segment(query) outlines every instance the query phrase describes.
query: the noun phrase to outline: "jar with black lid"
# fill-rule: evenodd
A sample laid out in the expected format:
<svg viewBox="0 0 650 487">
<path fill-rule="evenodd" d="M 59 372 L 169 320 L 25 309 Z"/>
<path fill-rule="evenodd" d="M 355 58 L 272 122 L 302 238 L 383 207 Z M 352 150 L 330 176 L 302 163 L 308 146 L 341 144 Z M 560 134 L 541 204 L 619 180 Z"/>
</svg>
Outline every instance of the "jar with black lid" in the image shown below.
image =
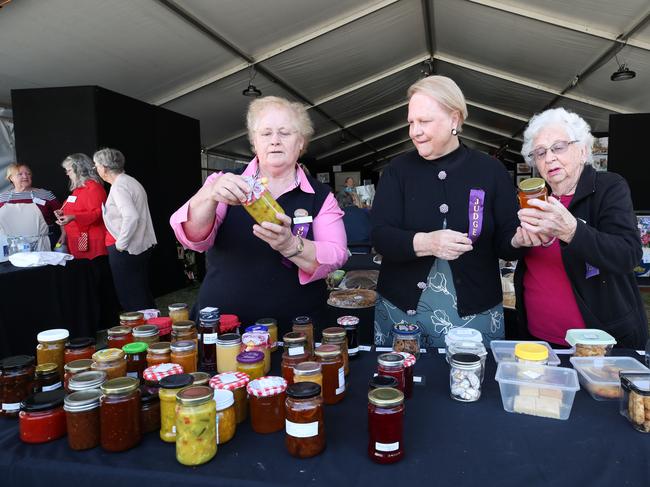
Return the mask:
<svg viewBox="0 0 650 487">
<path fill-rule="evenodd" d="M 32 395 L 23 400 L 20 405 L 19 424 L 20 439 L 26 443 L 43 443 L 63 437 L 66 433 L 66 421 L 63 406 L 65 391 L 61 388 L 53 391 L 41 392 Z"/>
<path fill-rule="evenodd" d="M 14 417 L 18 416 L 20 409 L 20 403 L 32 393 L 34 384 L 35 360 L 34 356 L 20 355 L 5 358 L 0 361 L 0 401 L 2 405 L 1 415 Z"/>
<path fill-rule="evenodd" d="M 142 434 L 156 431 L 157 433 L 160 429 L 160 421 L 161 417 L 159 396 L 153 393 L 147 388 L 141 386 L 140 390 L 141 396 L 141 408 L 140 412 L 142 429 Z"/>
<path fill-rule="evenodd" d="M 286 409 L 285 424 L 285 444 L 288 451 L 291 455 L 300 458 L 308 458 L 319 454 L 324 450 L 326 443 L 323 412 L 323 402 L 321 396 L 321 388 L 318 384 L 310 382 L 298 382 L 287 387 L 285 405 Z"/>
<path fill-rule="evenodd" d="M 95 341 L 93 338 L 87 337 L 82 337 L 78 338 L 68 339 L 65 344 L 64 355 L 64 363 L 66 364 L 72 361 L 83 359 L 91 359 L 93 354 L 96 352 Z"/>
</svg>

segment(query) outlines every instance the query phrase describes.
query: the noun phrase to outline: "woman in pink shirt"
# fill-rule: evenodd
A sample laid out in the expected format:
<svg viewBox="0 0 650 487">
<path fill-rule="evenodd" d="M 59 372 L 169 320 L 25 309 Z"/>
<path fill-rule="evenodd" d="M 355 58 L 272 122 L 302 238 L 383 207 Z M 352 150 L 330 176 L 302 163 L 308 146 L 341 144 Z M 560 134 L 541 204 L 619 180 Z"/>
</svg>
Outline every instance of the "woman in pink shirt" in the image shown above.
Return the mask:
<svg viewBox="0 0 650 487">
<path fill-rule="evenodd" d="M 241 175 L 223 172 L 209 176 L 200 190 L 184 205 L 171 216 L 170 223 L 178 240 L 187 248 L 207 253 L 208 270 L 199 294 L 198 309 L 208 306 L 219 307 L 223 313 L 237 314 L 243 323 L 250 324 L 265 315 L 277 318 L 281 331 L 290 329 L 292 318 L 301 315 L 309 315 L 318 323 L 323 323 L 327 295 L 324 278 L 332 271 L 343 265 L 347 259 L 347 244 L 341 211 L 328 187 L 307 175 L 298 164 L 298 157 L 305 152 L 314 130 L 305 107 L 278 97 L 265 97 L 252 102 L 246 115 L 249 138 L 256 155 Z M 287 214 L 275 214 L 282 224 L 268 222 L 256 223 L 241 206 L 253 190 L 250 179 L 266 178 L 267 188 Z"/>
</svg>

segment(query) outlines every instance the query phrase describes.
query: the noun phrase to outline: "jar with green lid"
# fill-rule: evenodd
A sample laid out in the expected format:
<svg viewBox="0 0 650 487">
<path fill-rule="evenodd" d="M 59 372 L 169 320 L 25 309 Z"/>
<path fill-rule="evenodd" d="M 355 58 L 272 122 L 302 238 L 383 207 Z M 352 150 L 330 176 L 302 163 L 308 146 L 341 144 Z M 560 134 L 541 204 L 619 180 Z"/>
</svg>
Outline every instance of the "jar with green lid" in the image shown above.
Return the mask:
<svg viewBox="0 0 650 487">
<path fill-rule="evenodd" d="M 119 318 L 121 326 L 127 326 L 131 328 L 145 324 L 144 313 L 135 311 L 137 312 L 125 312 L 120 314 Z"/>
<path fill-rule="evenodd" d="M 90 371 L 93 361 L 92 359 L 82 359 L 69 362 L 64 366 L 64 374 L 63 385 L 66 392 L 70 393 L 69 387 L 69 382 L 72 377 L 82 372 Z"/>
<path fill-rule="evenodd" d="M 139 381 L 131 377 L 120 377 L 106 382 L 100 387 L 103 394 L 100 400 L 100 444 L 104 450 L 114 452 L 124 451 L 136 446 L 141 440 L 140 398 Z"/>
<path fill-rule="evenodd" d="M 122 349 L 126 355 L 127 369 L 126 376 L 130 377 L 134 377 L 142 381 L 144 371 L 147 367 L 147 363 L 146 359 L 148 346 L 147 343 L 141 342 L 134 342 L 124 346 Z"/>
<path fill-rule="evenodd" d="M 177 374 L 162 378 L 159 382 L 159 393 L 161 417 L 160 437 L 163 441 L 172 443 L 176 441 L 176 396 L 179 391 L 193 384 L 193 377 L 189 374 Z"/>
<path fill-rule="evenodd" d="M 88 370 L 90 371 L 81 372 L 70 378 L 68 385 L 69 392 L 73 392 L 89 390 L 99 390 L 103 384 L 107 381 L 107 374 L 103 371 L 98 371 Z"/>
<path fill-rule="evenodd" d="M 189 320 L 189 306 L 185 303 L 173 303 L 168 306 L 168 312 L 169 316 L 172 320 L 173 324 L 179 321 L 185 321 Z"/>
<path fill-rule="evenodd" d="M 518 196 L 521 209 L 528 208 L 536 208 L 529 205 L 528 201 L 532 199 L 539 199 L 543 201 L 547 201 L 547 192 L 545 180 L 541 178 L 528 178 L 521 180 L 518 184 Z"/>
<path fill-rule="evenodd" d="M 39 364 L 35 369 L 35 383 L 34 392 L 45 392 L 58 389 L 62 387 L 62 383 L 57 364 L 51 363 Z"/>
<path fill-rule="evenodd" d="M 133 333 L 133 342 L 143 342 L 149 344 L 151 344 L 159 342 L 159 328 L 155 325 L 145 324 L 133 328 L 132 335 Z"/>
<path fill-rule="evenodd" d="M 64 410 L 66 414 L 67 433 L 68 443 L 71 449 L 79 451 L 94 448 L 100 444 L 100 412 L 99 408 L 100 404 L 101 391 L 95 389 L 85 391 L 75 392 L 65 397 L 64 402 Z"/>
<path fill-rule="evenodd" d="M 123 350 L 112 348 L 100 350 L 93 355 L 93 360 L 94 362 L 91 367 L 92 370 L 97 370 L 104 371 L 107 375 L 107 380 L 126 376 L 127 366 L 125 356 Z"/>
<path fill-rule="evenodd" d="M 336 345 L 340 348 L 344 366 L 344 372 L 346 376 L 349 374 L 349 360 L 347 342 L 347 336 L 345 328 L 341 327 L 327 327 L 322 332 L 322 344 L 332 344 Z"/>
<path fill-rule="evenodd" d="M 184 465 L 192 466 L 206 463 L 214 457 L 217 451 L 217 443 L 216 406 L 211 388 L 204 386 L 192 386 L 184 389 L 177 394 L 176 401 L 178 405 L 175 427 L 177 432 L 176 451 L 176 457 L 178 462 Z"/>
<path fill-rule="evenodd" d="M 232 391 L 224 389 L 214 389 L 214 398 L 216 402 L 217 420 L 217 427 L 218 431 L 217 442 L 219 444 L 223 444 L 231 440 L 235 436 L 237 420 L 236 419 L 234 395 Z"/>
</svg>

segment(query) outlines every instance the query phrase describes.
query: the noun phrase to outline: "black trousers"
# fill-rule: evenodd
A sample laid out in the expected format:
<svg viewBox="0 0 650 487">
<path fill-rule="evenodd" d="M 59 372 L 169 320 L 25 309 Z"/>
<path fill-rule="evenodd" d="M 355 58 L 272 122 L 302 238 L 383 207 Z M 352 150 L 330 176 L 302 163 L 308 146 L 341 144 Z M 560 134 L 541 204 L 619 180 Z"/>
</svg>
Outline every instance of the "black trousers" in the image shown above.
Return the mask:
<svg viewBox="0 0 650 487">
<path fill-rule="evenodd" d="M 155 302 L 149 284 L 149 263 L 151 255 L 153 249 L 151 248 L 138 255 L 132 255 L 125 251 L 120 252 L 115 248 L 115 244 L 107 247 L 109 256 L 109 261 L 117 296 L 123 311 L 134 311 L 155 308 Z"/>
</svg>

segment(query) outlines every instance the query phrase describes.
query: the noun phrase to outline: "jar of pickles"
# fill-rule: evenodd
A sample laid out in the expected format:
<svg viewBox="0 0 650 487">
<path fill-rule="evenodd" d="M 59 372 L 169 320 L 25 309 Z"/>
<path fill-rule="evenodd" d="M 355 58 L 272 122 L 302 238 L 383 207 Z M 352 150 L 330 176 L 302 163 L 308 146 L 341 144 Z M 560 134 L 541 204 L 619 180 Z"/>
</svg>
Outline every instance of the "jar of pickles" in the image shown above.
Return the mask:
<svg viewBox="0 0 650 487">
<path fill-rule="evenodd" d="M 194 321 L 187 320 L 185 321 L 180 321 L 173 323 L 172 327 L 171 338 L 172 343 L 177 341 L 192 340 L 198 345 L 198 336 L 196 327 Z"/>
<path fill-rule="evenodd" d="M 185 373 L 168 376 L 159 380 L 159 393 L 161 417 L 160 437 L 163 441 L 172 443 L 176 441 L 176 395 L 180 390 L 193 384 L 193 377 L 189 374 Z"/>
<path fill-rule="evenodd" d="M 398 383 L 397 388 L 404 393 L 405 383 L 404 358 L 400 353 L 385 353 L 378 356 L 378 362 L 377 371 L 378 375 L 382 375 L 394 377 Z"/>
<path fill-rule="evenodd" d="M 106 382 L 101 386 L 102 395 L 100 401 L 100 444 L 104 450 L 114 452 L 124 451 L 136 446 L 141 440 L 140 400 L 139 381 L 131 377 L 119 377 Z"/>
<path fill-rule="evenodd" d="M 154 325 L 149 325 L 145 324 L 133 328 L 132 333 L 134 342 L 143 342 L 149 345 L 155 343 L 159 342 L 158 327 Z"/>
<path fill-rule="evenodd" d="M 39 364 L 35 369 L 35 381 L 34 392 L 46 392 L 62 388 L 62 381 L 58 371 L 57 365 L 53 363 Z"/>
<path fill-rule="evenodd" d="M 146 324 L 153 325 L 158 328 L 158 335 L 161 342 L 171 342 L 172 319 L 168 317 L 155 317 L 146 320 Z"/>
<path fill-rule="evenodd" d="M 171 353 L 170 342 L 159 342 L 150 345 L 147 350 L 146 362 L 148 367 L 164 363 L 171 363 Z"/>
<path fill-rule="evenodd" d="M 64 368 L 64 363 L 65 343 L 69 336 L 68 330 L 64 329 L 52 329 L 41 332 L 36 336 L 39 343 L 36 349 L 37 364 L 52 363 L 56 363 L 60 375 L 63 376 Z"/>
<path fill-rule="evenodd" d="M 34 375 L 35 371 L 34 362 L 34 357 L 25 355 L 14 356 L 8 357 L 0 361 L 0 400 L 2 409 L 0 411 L 0 415 L 14 417 L 18 416 L 20 409 L 20 403 L 25 399 L 32 394 L 34 383 Z"/>
<path fill-rule="evenodd" d="M 68 444 L 71 449 L 77 451 L 90 449 L 100 445 L 100 417 L 99 410 L 101 391 L 97 390 L 88 390 L 72 393 L 65 397 L 64 402 L 64 408 L 66 420 Z"/>
<path fill-rule="evenodd" d="M 20 439 L 26 443 L 45 443 L 63 437 L 66 433 L 66 421 L 63 406 L 65 392 L 62 388 L 54 391 L 40 392 L 29 396 L 22 401 L 20 405 L 19 422 L 19 431 Z"/>
<path fill-rule="evenodd" d="M 251 351 L 247 352 L 242 352 L 237 355 L 237 371 L 245 373 L 249 376 L 251 380 L 261 378 L 264 374 L 264 356 L 263 352 L 257 351 Z"/>
<path fill-rule="evenodd" d="M 217 439 L 217 444 L 223 444 L 229 441 L 234 437 L 237 423 L 234 402 L 234 395 L 232 391 L 223 389 L 216 389 L 214 392 L 214 399 L 216 403 L 217 429 L 218 430 Z"/>
<path fill-rule="evenodd" d="M 322 345 L 315 350 L 316 360 L 321 364 L 323 379 L 323 385 L 322 390 L 323 400 L 325 404 L 335 404 L 341 401 L 345 396 L 346 387 L 345 383 L 344 368 L 340 348 L 335 345 Z"/>
<path fill-rule="evenodd" d="M 405 378 L 404 393 L 406 400 L 412 396 L 414 383 L 414 366 L 416 362 L 415 356 L 409 353 L 405 352 L 398 353 L 404 358 L 404 376 Z M 390 387 L 396 387 L 395 385 Z"/>
<path fill-rule="evenodd" d="M 127 369 L 127 365 L 124 352 L 122 350 L 113 348 L 101 350 L 92 355 L 94 362 L 91 367 L 92 370 L 104 371 L 107 375 L 107 380 L 126 376 Z"/>
<path fill-rule="evenodd" d="M 237 371 L 237 356 L 240 352 L 241 344 L 241 337 L 234 333 L 226 333 L 221 335 L 220 335 L 216 342 L 216 351 L 217 371 L 220 373 Z"/>
<path fill-rule="evenodd" d="M 276 351 L 278 347 L 277 340 L 278 342 L 278 327 L 277 320 L 273 318 L 261 318 L 256 320 L 255 325 L 261 326 L 265 326 L 267 328 L 270 338 L 270 348 L 272 352 Z"/>
<path fill-rule="evenodd" d="M 317 384 L 322 388 L 323 382 L 322 368 L 320 363 L 313 361 L 307 361 L 296 365 L 294 368 L 294 372 L 293 383 L 306 382 L 311 382 Z"/>
<path fill-rule="evenodd" d="M 132 328 L 145 324 L 144 313 L 137 311 L 133 312 L 124 312 L 119 315 L 120 325 L 125 326 Z"/>
<path fill-rule="evenodd" d="M 172 342 L 170 346 L 172 363 L 178 364 L 182 366 L 185 373 L 188 373 L 197 371 L 197 354 L 196 343 L 191 340 L 181 340 L 183 341 Z"/>
<path fill-rule="evenodd" d="M 520 205 L 520 208 L 535 208 L 529 205 L 528 201 L 532 199 L 539 199 L 543 201 L 547 201 L 547 195 L 548 195 L 544 179 L 540 178 L 528 178 L 521 180 L 518 184 L 518 197 Z"/>
<path fill-rule="evenodd" d="M 63 386 L 67 393 L 71 392 L 69 389 L 69 382 L 72 377 L 82 372 L 90 371 L 93 360 L 91 359 L 82 359 L 69 362 L 64 366 L 64 375 Z"/>
<path fill-rule="evenodd" d="M 147 363 L 146 359 L 147 353 L 147 343 L 141 342 L 134 342 L 123 346 L 123 352 L 125 353 L 127 366 L 126 376 L 130 377 L 134 377 L 142 381 L 144 371 L 147 367 Z"/>
<path fill-rule="evenodd" d="M 360 321 L 358 317 L 349 315 L 347 316 L 342 316 L 337 319 L 337 324 L 345 329 L 349 358 L 355 358 L 359 356 L 359 341 L 358 326 Z"/>
<path fill-rule="evenodd" d="M 369 436 L 368 447 L 368 455 L 374 461 L 381 464 L 395 463 L 404 457 L 403 435 L 404 397 L 402 392 L 393 388 L 378 388 L 368 392 L 368 432 Z"/>
<path fill-rule="evenodd" d="M 249 404 L 252 430 L 258 433 L 270 433 L 282 430 L 285 425 L 285 404 L 287 383 L 283 378 L 274 376 L 266 376 L 249 382 L 247 389 L 249 396 Z"/>
<path fill-rule="evenodd" d="M 212 389 L 205 386 L 192 386 L 184 389 L 178 393 L 176 400 L 178 405 L 175 429 L 177 433 L 176 450 L 176 457 L 178 462 L 184 465 L 192 466 L 206 463 L 215 456 L 217 449 L 217 441 L 216 408 Z"/>
<path fill-rule="evenodd" d="M 216 346 L 218 338 L 220 316 L 220 312 L 219 308 L 213 307 L 207 307 L 200 310 L 199 315 L 199 327 L 198 331 L 199 345 L 199 369 L 205 371 L 213 373 L 217 370 L 216 359 L 217 351 Z"/>
<path fill-rule="evenodd" d="M 286 410 L 285 429 L 285 445 L 290 455 L 300 458 L 308 458 L 320 454 L 325 448 L 326 443 L 323 412 L 323 405 L 320 385 L 312 382 L 299 382 L 287 387 L 285 406 Z"/>
<path fill-rule="evenodd" d="M 345 375 L 348 375 L 349 371 L 349 363 L 347 343 L 347 337 L 345 329 L 341 327 L 331 327 L 323 329 L 322 333 L 322 344 L 331 344 L 339 346 L 343 361 Z"/>
<path fill-rule="evenodd" d="M 249 332 L 242 335 L 241 352 L 254 351 L 261 351 L 264 355 L 264 374 L 267 374 L 270 370 L 271 366 L 269 342 L 269 336 L 268 332 Z"/>
<path fill-rule="evenodd" d="M 298 316 L 293 319 L 292 327 L 292 331 L 296 332 L 300 332 L 304 333 L 307 339 L 306 345 L 306 349 L 309 355 L 313 357 L 315 345 L 314 334 L 314 328 L 313 323 L 311 318 L 307 316 Z"/>
<path fill-rule="evenodd" d="M 416 357 L 416 359 L 419 358 L 421 345 L 420 341 L 421 333 L 421 329 L 418 324 L 403 323 L 398 324 L 394 324 L 391 330 L 393 339 L 392 342 L 392 348 L 394 352 L 405 352 L 410 353 Z"/>
<path fill-rule="evenodd" d="M 185 303 L 173 303 L 168 306 L 168 310 L 169 318 L 171 318 L 173 323 L 181 321 L 189 321 L 189 306 Z"/>
<path fill-rule="evenodd" d="M 255 220 L 259 224 L 265 221 L 281 225 L 281 222 L 277 219 L 276 214 L 279 213 L 285 214 L 282 208 L 272 196 L 270 191 L 266 187 L 267 183 L 266 178 L 256 178 L 252 176 L 244 176 L 244 180 L 253 190 L 246 195 L 246 200 L 242 206 Z"/>
<path fill-rule="evenodd" d="M 74 392 L 92 390 L 100 390 L 102 385 L 107 381 L 107 374 L 103 371 L 98 371 L 91 370 L 87 371 L 81 372 L 69 378 L 68 389 L 70 393 Z"/>
<path fill-rule="evenodd" d="M 95 339 L 88 337 L 80 338 L 70 339 L 65 343 L 64 360 L 65 364 L 75 360 L 86 359 L 91 359 L 96 350 L 95 345 Z"/>
<path fill-rule="evenodd" d="M 250 380 L 248 374 L 241 372 L 227 372 L 216 375 L 210 380 L 209 385 L 215 390 L 225 390 L 232 391 L 234 399 L 234 403 L 236 423 L 241 423 L 247 418 L 248 412 L 248 401 L 246 387 Z"/>
<path fill-rule="evenodd" d="M 131 327 L 125 326 L 115 326 L 107 330 L 107 348 L 116 348 L 121 349 L 125 344 L 133 342 L 132 331 Z"/>
<path fill-rule="evenodd" d="M 311 357 L 306 350 L 306 337 L 304 333 L 300 332 L 291 332 L 284 335 L 284 350 L 281 363 L 282 375 L 289 385 L 294 382 L 294 368 L 301 363 L 310 360 Z"/>
</svg>

